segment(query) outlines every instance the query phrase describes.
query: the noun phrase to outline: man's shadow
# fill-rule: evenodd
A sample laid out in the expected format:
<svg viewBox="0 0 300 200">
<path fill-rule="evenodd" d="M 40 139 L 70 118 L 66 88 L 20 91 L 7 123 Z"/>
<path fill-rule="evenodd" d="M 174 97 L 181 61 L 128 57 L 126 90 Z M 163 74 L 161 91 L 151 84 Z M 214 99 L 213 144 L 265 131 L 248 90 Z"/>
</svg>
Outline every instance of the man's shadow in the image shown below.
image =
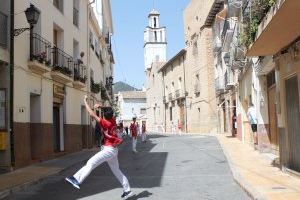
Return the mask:
<svg viewBox="0 0 300 200">
<path fill-rule="evenodd" d="M 151 193 L 146 190 L 142 192 L 137 195 L 135 194 L 131 197 L 130 197 L 126 200 L 138 200 L 140 198 L 144 198 L 149 197 L 153 194 Z"/>
</svg>

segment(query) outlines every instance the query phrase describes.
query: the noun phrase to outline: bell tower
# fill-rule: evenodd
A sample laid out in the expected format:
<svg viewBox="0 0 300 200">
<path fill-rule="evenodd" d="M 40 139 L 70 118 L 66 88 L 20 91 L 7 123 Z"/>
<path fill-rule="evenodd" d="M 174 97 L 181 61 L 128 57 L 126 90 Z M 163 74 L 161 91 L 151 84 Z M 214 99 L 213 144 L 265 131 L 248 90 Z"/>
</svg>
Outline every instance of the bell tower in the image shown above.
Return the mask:
<svg viewBox="0 0 300 200">
<path fill-rule="evenodd" d="M 159 16 L 160 16 L 159 12 L 154 9 L 149 13 L 148 17 L 148 21 L 149 21 L 148 25 L 145 29 L 144 34 L 144 52 L 145 70 L 151 68 L 152 63 L 155 62 L 166 62 L 166 50 L 167 46 L 166 35 L 166 27 L 161 27 L 160 25 Z"/>
</svg>

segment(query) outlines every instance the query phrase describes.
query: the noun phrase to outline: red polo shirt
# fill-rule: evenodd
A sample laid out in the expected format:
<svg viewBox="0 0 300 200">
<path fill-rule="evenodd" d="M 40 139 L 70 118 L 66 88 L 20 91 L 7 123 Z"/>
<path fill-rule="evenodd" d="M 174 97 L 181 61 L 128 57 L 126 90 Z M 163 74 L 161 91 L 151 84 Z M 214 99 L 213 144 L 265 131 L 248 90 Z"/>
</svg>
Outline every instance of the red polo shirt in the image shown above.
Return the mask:
<svg viewBox="0 0 300 200">
<path fill-rule="evenodd" d="M 111 146 L 115 147 L 121 143 L 122 143 L 122 139 L 119 139 L 116 133 L 116 120 L 113 118 L 109 120 L 103 119 L 101 118 L 99 122 L 100 126 L 102 127 L 103 131 L 111 137 L 108 137 L 104 135 L 104 139 L 103 144 L 105 146 Z"/>
<path fill-rule="evenodd" d="M 131 133 L 132 137 L 134 137 L 136 140 L 137 136 L 137 127 L 136 123 L 131 123 L 130 128 Z"/>
</svg>

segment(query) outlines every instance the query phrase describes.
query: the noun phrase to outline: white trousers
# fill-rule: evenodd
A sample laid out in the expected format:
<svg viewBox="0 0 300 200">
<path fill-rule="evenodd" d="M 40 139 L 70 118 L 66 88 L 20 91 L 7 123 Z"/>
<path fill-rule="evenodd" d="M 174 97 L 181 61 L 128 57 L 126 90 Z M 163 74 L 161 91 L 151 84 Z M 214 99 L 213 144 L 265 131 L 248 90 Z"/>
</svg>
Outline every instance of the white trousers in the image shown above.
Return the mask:
<svg viewBox="0 0 300 200">
<path fill-rule="evenodd" d="M 94 169 L 101 164 L 106 161 L 108 164 L 111 170 L 123 187 L 123 190 L 126 192 L 130 191 L 130 186 L 128 180 L 124 175 L 119 168 L 118 157 L 118 149 L 113 147 L 105 146 L 104 146 L 103 150 L 102 150 L 89 159 L 84 167 L 81 168 L 74 176 L 79 183 L 81 184 L 88 176 L 92 171 Z"/>
<path fill-rule="evenodd" d="M 142 142 L 146 141 L 146 133 L 142 133 Z"/>
<path fill-rule="evenodd" d="M 132 137 L 132 151 L 136 151 L 137 138 Z"/>
</svg>

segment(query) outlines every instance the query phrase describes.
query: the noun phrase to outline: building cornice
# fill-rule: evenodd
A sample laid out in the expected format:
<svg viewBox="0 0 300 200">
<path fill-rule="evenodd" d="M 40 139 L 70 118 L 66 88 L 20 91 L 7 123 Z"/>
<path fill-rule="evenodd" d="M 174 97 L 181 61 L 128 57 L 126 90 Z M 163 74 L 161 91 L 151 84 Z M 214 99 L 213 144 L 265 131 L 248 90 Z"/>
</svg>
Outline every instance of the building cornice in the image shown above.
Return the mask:
<svg viewBox="0 0 300 200">
<path fill-rule="evenodd" d="M 181 56 L 185 55 L 186 51 L 187 50 L 183 49 L 182 50 L 178 52 L 175 56 L 165 63 L 158 71 L 159 72 L 163 71 L 168 66 L 174 62 L 175 60 Z"/>
</svg>

